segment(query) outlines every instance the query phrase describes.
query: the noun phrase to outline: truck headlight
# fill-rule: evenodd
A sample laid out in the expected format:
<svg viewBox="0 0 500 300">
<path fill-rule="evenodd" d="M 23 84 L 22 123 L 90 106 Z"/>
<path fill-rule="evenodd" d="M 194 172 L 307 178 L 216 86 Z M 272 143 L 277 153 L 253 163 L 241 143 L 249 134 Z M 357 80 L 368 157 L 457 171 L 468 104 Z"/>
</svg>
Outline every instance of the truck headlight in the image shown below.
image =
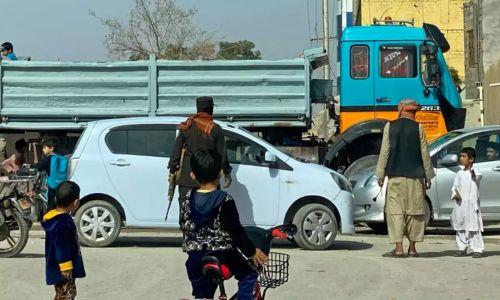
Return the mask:
<svg viewBox="0 0 500 300">
<path fill-rule="evenodd" d="M 335 173 L 331 173 L 331 175 L 333 179 L 337 184 L 341 190 L 349 192 L 352 192 L 352 187 L 348 180 L 343 176 Z"/>
</svg>

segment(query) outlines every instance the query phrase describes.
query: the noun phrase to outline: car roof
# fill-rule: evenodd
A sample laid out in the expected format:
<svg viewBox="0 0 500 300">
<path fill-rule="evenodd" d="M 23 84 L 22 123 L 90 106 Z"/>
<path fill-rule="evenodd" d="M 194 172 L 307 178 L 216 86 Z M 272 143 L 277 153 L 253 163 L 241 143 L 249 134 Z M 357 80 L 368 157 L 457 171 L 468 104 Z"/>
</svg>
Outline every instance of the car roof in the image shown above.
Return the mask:
<svg viewBox="0 0 500 300">
<path fill-rule="evenodd" d="M 109 119 L 94 121 L 89 123 L 104 127 L 125 125 L 132 124 L 149 124 L 161 122 L 162 123 L 180 124 L 186 120 L 186 116 L 164 116 L 162 117 L 139 117 L 121 118 Z M 216 121 L 215 122 L 224 128 L 239 128 L 239 126 L 225 123 L 226 122 Z"/>
<path fill-rule="evenodd" d="M 459 133 L 469 134 L 482 132 L 496 130 L 500 130 L 500 125 L 488 125 L 486 126 L 470 128 L 465 128 L 453 131 L 456 132 L 461 132 Z"/>
</svg>

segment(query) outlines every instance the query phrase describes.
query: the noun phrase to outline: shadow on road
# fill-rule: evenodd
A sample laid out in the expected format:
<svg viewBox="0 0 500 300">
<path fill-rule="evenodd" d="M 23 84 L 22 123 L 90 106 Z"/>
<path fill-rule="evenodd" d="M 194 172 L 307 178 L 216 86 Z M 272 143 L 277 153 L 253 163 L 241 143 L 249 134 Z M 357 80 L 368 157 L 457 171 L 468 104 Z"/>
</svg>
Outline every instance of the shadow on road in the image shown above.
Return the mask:
<svg viewBox="0 0 500 300">
<path fill-rule="evenodd" d="M 428 227 L 425 231 L 425 235 L 455 235 L 455 231 L 449 227 Z M 356 233 L 363 235 L 372 235 L 387 236 L 387 231 L 383 232 L 384 231 L 376 231 L 366 226 L 358 225 L 356 228 Z M 490 225 L 490 227 L 486 227 L 483 233 L 483 236 L 491 236 L 500 235 L 500 229 L 497 224 L 495 227 Z"/>
<path fill-rule="evenodd" d="M 182 237 L 121 237 L 109 247 L 123 248 L 130 247 L 142 247 L 147 248 L 149 247 L 160 248 L 162 247 L 167 248 L 171 247 L 176 248 L 181 248 L 182 244 Z"/>
<path fill-rule="evenodd" d="M 182 237 L 121 237 L 109 247 L 114 248 L 141 247 L 148 248 L 181 248 L 182 244 Z M 327 250 L 345 250 L 354 251 L 370 249 L 374 246 L 368 243 L 353 241 L 335 241 L 333 245 Z M 282 241 L 278 240 L 273 242 L 272 249 L 298 249 L 298 246 L 294 243 L 287 241 Z"/>
<path fill-rule="evenodd" d="M 426 252 L 424 253 L 420 252 L 419 255 L 422 258 L 429 258 L 450 257 L 454 257 L 454 256 L 457 251 L 458 250 L 445 250 L 447 251 L 433 252 Z M 500 255 L 500 251 L 486 251 L 483 253 L 483 257 L 497 256 Z M 457 259 L 462 259 L 465 257 L 457 257 Z M 470 254 L 469 257 L 470 259 Z"/>
<path fill-rule="evenodd" d="M 369 249 L 373 247 L 373 244 L 366 243 L 362 242 L 352 241 L 335 241 L 333 245 L 328 249 L 331 250 L 347 250 L 352 251 L 365 250 Z"/>
<path fill-rule="evenodd" d="M 8 259 L 25 258 L 45 258 L 45 254 L 37 253 L 21 253 L 16 256 L 15 256 Z"/>
</svg>

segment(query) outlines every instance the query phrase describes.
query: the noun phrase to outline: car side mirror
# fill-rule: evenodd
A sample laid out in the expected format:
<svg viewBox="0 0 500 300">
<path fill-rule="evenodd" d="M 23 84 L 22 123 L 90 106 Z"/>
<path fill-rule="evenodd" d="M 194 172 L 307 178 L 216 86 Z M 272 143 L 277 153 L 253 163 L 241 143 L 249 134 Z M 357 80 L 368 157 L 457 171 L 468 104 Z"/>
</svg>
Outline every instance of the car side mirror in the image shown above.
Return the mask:
<svg viewBox="0 0 500 300">
<path fill-rule="evenodd" d="M 440 162 L 441 165 L 447 167 L 455 166 L 458 165 L 459 160 L 457 154 L 448 154 L 444 156 Z"/>
<path fill-rule="evenodd" d="M 277 158 L 274 154 L 269 151 L 266 151 L 264 161 L 270 165 L 275 165 L 277 162 Z"/>
</svg>

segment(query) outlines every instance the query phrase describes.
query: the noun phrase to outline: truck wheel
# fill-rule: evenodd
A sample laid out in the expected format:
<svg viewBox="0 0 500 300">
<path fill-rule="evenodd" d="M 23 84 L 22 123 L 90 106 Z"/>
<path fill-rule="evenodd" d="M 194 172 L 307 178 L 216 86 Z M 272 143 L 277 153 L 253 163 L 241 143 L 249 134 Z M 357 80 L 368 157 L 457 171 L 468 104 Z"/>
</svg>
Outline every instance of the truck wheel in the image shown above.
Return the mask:
<svg viewBox="0 0 500 300">
<path fill-rule="evenodd" d="M 301 207 L 294 216 L 293 222 L 297 227 L 297 234 L 293 237 L 300 248 L 311 250 L 324 250 L 329 248 L 333 243 L 337 234 L 338 229 L 338 225 L 336 217 L 331 209 L 321 204 L 313 203 Z"/>
<path fill-rule="evenodd" d="M 362 170 L 364 170 L 371 167 L 375 167 L 377 164 L 379 155 L 370 155 L 361 158 L 350 164 L 343 174 L 348 180 L 354 175 L 358 173 Z"/>
<path fill-rule="evenodd" d="M 86 246 L 93 247 L 106 247 L 113 243 L 119 235 L 121 228 L 121 218 L 119 212 L 113 205 L 108 202 L 100 200 L 95 200 L 84 204 L 84 205 L 79 208 L 75 216 L 75 222 L 77 225 L 77 230 L 80 243 Z"/>
</svg>

